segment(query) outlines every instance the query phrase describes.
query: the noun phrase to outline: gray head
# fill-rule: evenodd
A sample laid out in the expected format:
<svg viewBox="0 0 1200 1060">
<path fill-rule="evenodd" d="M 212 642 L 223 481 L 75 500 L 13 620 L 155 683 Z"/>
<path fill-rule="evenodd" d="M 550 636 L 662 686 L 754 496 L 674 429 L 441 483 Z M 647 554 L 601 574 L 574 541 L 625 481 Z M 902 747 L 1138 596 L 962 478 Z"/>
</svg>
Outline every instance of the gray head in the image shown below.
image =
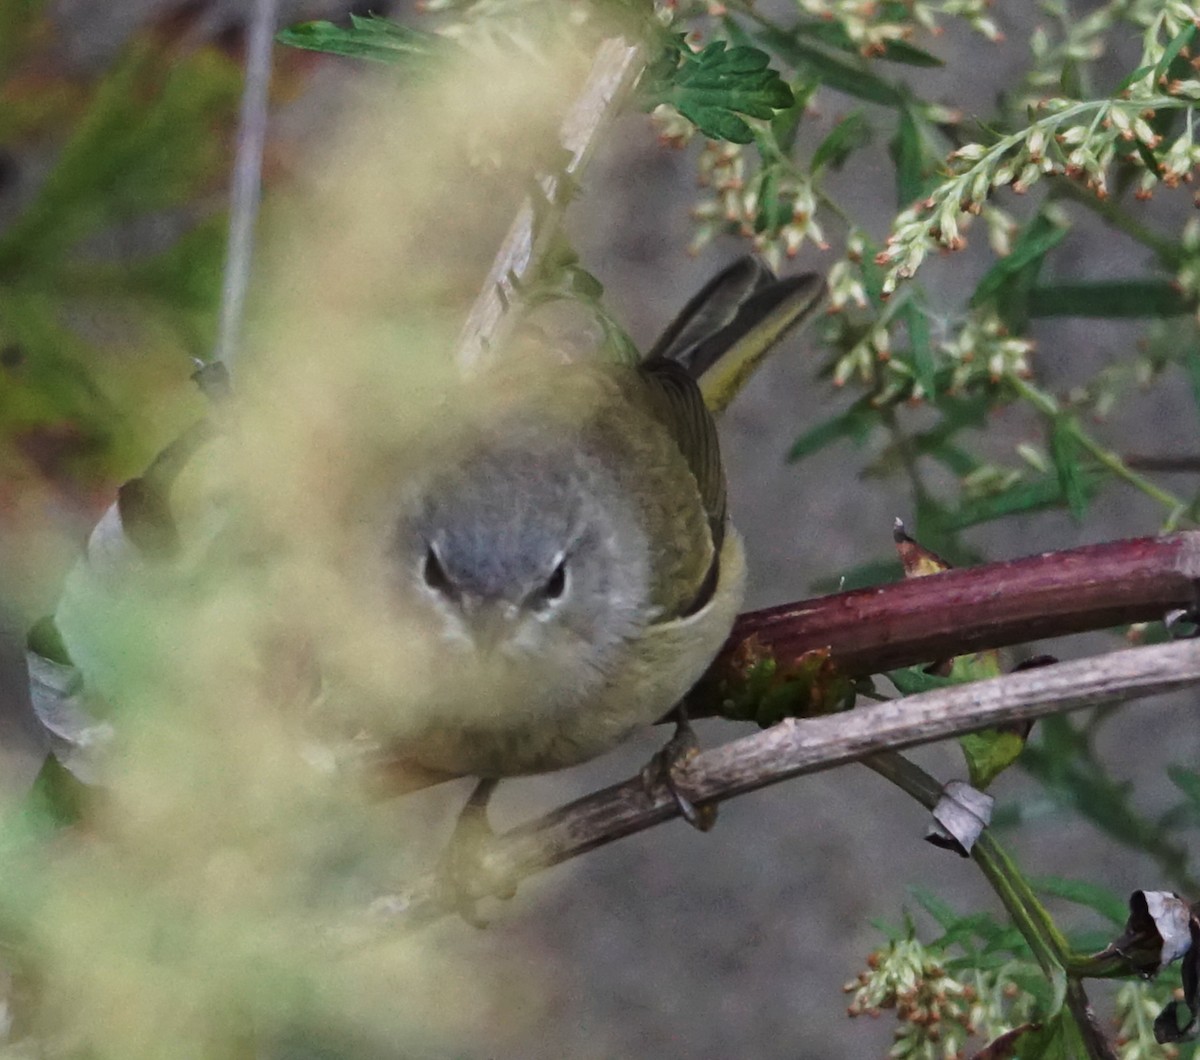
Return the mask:
<svg viewBox="0 0 1200 1060">
<path fill-rule="evenodd" d="M 494 668 L 531 672 L 538 693 L 570 700 L 585 695 L 609 676 L 624 644 L 648 621 L 648 546 L 638 518 L 594 453 L 564 424 L 508 424 L 501 444 L 494 432 L 459 451 L 448 465 L 414 484 L 399 521 L 394 553 L 405 604 L 428 615 L 427 622 L 464 664 L 486 663 Z"/>
</svg>

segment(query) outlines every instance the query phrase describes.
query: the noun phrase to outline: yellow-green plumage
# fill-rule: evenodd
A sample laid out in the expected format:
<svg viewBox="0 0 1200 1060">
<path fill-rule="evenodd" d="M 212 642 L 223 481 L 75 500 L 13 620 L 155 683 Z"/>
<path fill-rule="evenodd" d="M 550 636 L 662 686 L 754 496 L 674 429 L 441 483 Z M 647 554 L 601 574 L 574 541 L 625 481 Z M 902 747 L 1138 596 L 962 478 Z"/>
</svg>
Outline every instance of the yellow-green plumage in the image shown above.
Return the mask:
<svg viewBox="0 0 1200 1060">
<path fill-rule="evenodd" d="M 816 278 L 774 283 L 760 266 L 740 263 L 723 275 L 745 290 L 732 296 L 718 277 L 641 365 L 566 364 L 527 366 L 481 381 L 487 400 L 441 457 L 407 486 L 391 544 L 398 604 L 417 613 L 440 642 L 428 691 L 395 734 L 395 753 L 429 770 L 494 777 L 556 769 L 592 758 L 668 712 L 699 678 L 727 636 L 743 599 L 744 561 L 740 539 L 728 524 L 726 493 L 715 424 L 693 372 L 718 362 L 723 330 L 743 349 L 766 313 L 772 341 L 811 310 L 822 289 Z M 744 313 L 747 298 L 761 305 L 750 319 Z M 722 299 L 714 320 L 706 320 L 711 301 Z"/>
</svg>

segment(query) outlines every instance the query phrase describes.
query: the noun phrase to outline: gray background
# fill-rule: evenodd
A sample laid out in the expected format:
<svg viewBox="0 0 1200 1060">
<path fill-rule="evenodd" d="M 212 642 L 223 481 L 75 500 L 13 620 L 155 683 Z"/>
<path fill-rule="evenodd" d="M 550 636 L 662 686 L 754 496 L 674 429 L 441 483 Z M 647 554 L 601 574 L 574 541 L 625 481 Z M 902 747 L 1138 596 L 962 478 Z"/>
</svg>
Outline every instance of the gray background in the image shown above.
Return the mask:
<svg viewBox="0 0 1200 1060">
<path fill-rule="evenodd" d="M 861 1057 L 885 1054 L 890 1020 L 847 1022 L 842 988 L 882 939 L 871 920 L 898 921 L 908 884 L 919 884 L 963 905 L 998 910 L 970 864 L 923 844 L 923 812 L 865 769 L 852 767 L 794 782 L 726 804 L 716 831 L 703 836 L 678 823 L 627 839 L 527 883 L 513 902 L 494 908 L 495 924 L 484 933 L 455 922 L 434 928 L 439 946 L 462 953 L 492 974 L 539 983 L 535 998 L 497 1014 L 479 1040 L 464 1046 L 463 1055 L 507 1057 Z M 905 493 L 893 481 L 856 476 L 865 455 L 837 446 L 797 469 L 782 458 L 794 436 L 847 400 L 820 381 L 810 344 L 799 339 L 764 368 L 728 412 L 722 427 L 736 523 L 746 538 L 751 566 L 749 608 L 808 596 L 814 581 L 888 553 L 893 517 L 911 518 Z M 741 246 L 722 242 L 696 260 L 686 258 L 694 156 L 660 151 L 648 122 L 635 115 L 622 120 L 591 170 L 570 224 L 584 262 L 606 285 L 613 310 L 646 342 L 690 293 Z M 1041 799 L 1036 788 L 1016 773 L 996 786 L 1000 799 L 1021 801 L 1034 820 L 1011 841 L 1018 859 L 1032 873 L 1097 877 L 1119 891 L 1156 884 L 1152 869 Z M 1116 775 L 1136 780 L 1138 805 L 1149 813 L 1171 801 L 1164 763 L 1193 764 L 1198 746 L 1190 696 L 1127 709 L 1104 729 L 1100 750 Z M 1017 518 L 971 533 L 971 542 L 987 557 L 998 559 L 1095 540 L 1154 532 L 1159 514 L 1136 495 L 1113 489 L 1101 496 L 1085 531 L 1061 515 Z M 999 11 L 1009 42 L 999 47 L 954 30 L 933 45 L 942 55 L 960 55 L 946 71 L 923 76 L 934 93 L 968 108 L 985 108 L 1023 61 L 1034 4 L 1012 4 Z M 663 734 L 650 733 L 599 761 L 565 773 L 504 784 L 492 807 L 497 828 L 634 773 L 658 747 Z M 1038 373 L 1050 387 L 1063 387 L 1127 351 L 1133 332 L 1084 322 L 1039 330 Z M 96 63 L 149 12 L 170 0 L 132 0 L 99 4 L 63 2 L 64 63 Z M 1152 451 L 1192 450 L 1195 419 L 1182 384 L 1136 400 L 1105 433 Z M 31 728 L 22 720 L 22 675 L 11 643 L 0 641 L 0 766 L 5 786 L 20 787 L 30 775 Z M 1093 228 L 1077 233 L 1055 255 L 1053 268 L 1077 276 L 1124 275 L 1145 267 L 1140 250 Z M 837 179 L 837 195 L 881 237 L 890 213 L 867 159 Z M 986 260 L 977 254 L 930 262 L 923 280 L 948 308 L 957 305 Z M 421 796 L 448 825 L 467 788 L 454 785 Z M 946 780 L 961 770 L 953 747 L 918 752 L 919 761 Z M 1036 424 L 1007 413 L 999 425 L 1008 439 L 1037 438 Z M 852 108 L 844 98 L 826 96 L 817 123 L 827 127 Z M 709 746 L 740 733 L 726 722 L 701 725 L 701 740 Z M 1054 645 L 1067 657 L 1110 643 L 1097 636 Z M 808 247 L 795 267 L 825 269 L 837 258 Z M 955 80 L 965 68 L 980 72 L 969 86 Z M 285 119 L 303 135 L 303 120 L 292 111 Z"/>
</svg>

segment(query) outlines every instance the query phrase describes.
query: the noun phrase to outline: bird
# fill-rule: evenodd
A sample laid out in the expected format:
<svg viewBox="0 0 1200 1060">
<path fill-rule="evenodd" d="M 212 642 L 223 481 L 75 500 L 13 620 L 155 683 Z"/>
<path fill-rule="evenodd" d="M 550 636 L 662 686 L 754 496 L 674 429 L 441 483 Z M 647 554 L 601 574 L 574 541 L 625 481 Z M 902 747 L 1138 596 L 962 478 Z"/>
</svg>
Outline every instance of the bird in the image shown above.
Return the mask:
<svg viewBox="0 0 1200 1060">
<path fill-rule="evenodd" d="M 718 273 L 684 308 L 644 357 L 633 363 L 598 358 L 520 357 L 475 382 L 478 400 L 458 402 L 448 436 L 410 473 L 398 495 L 385 545 L 388 595 L 434 642 L 432 679 L 422 684 L 417 706 L 391 736 L 394 758 L 436 775 L 480 778 L 463 817 L 482 814 L 497 783 L 504 778 L 562 769 L 597 757 L 675 709 L 719 652 L 742 604 L 745 581 L 745 549 L 729 518 L 726 482 L 714 416 L 768 348 L 814 311 L 825 289 L 814 273 L 779 280 L 757 258 L 744 257 Z M 685 714 L 678 714 L 677 735 L 651 772 L 668 783 L 687 819 L 703 828 L 705 819 L 674 783 L 671 765 L 693 742 Z"/>
</svg>

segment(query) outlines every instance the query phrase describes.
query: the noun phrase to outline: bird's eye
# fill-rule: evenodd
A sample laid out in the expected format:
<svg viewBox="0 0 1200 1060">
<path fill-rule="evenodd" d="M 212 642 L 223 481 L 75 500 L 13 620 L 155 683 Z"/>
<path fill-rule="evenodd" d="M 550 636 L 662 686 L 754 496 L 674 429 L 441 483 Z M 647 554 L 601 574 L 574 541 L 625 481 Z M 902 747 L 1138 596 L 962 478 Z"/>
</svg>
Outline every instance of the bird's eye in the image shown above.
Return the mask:
<svg viewBox="0 0 1200 1060">
<path fill-rule="evenodd" d="M 439 559 L 434 548 L 429 545 L 424 560 L 422 570 L 424 580 L 427 586 L 440 594 L 448 596 L 453 595 L 454 588 Z"/>
<path fill-rule="evenodd" d="M 553 601 L 562 597 L 566 588 L 567 581 L 566 560 L 561 560 L 555 567 L 542 589 L 542 598 L 547 601 Z"/>
</svg>

